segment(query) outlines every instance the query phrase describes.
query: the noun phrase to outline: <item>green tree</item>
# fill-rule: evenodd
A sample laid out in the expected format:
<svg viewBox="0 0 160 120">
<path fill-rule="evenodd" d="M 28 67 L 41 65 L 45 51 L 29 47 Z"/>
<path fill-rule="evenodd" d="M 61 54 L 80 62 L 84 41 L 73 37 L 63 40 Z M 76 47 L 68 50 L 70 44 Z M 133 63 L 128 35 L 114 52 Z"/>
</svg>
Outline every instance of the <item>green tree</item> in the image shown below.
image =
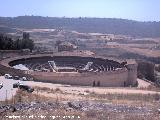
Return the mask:
<svg viewBox="0 0 160 120">
<path fill-rule="evenodd" d="M 13 42 L 12 38 L 10 38 L 2 34 L 0 34 L 0 49 L 5 50 L 15 50 L 26 49 L 30 49 L 32 51 L 34 47 L 34 43 L 32 39 L 18 39 L 14 41 Z"/>
</svg>

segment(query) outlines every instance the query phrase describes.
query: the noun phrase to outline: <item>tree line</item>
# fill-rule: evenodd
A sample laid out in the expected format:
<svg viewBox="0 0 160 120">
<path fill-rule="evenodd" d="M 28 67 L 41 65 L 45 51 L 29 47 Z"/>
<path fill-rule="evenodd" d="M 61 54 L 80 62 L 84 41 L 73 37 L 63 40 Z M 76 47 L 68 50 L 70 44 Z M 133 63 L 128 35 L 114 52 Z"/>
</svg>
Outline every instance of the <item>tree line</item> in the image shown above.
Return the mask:
<svg viewBox="0 0 160 120">
<path fill-rule="evenodd" d="M 8 35 L 0 34 L 0 50 L 17 50 L 26 49 L 30 49 L 32 51 L 34 47 L 34 43 L 32 39 L 18 39 L 14 40 L 10 37 L 6 36 Z"/>
</svg>

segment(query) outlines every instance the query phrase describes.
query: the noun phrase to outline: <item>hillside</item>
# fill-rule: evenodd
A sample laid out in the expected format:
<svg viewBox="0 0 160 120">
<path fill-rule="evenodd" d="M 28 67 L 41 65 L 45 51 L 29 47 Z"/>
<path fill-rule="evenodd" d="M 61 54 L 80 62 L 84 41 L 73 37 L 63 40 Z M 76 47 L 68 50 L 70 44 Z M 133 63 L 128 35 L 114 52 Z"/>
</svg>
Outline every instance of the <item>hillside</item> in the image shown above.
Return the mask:
<svg viewBox="0 0 160 120">
<path fill-rule="evenodd" d="M 113 34 L 117 34 L 130 35 L 134 37 L 160 37 L 160 22 L 142 22 L 130 20 L 123 19 L 107 18 L 64 18 L 66 17 L 61 18 L 51 17 L 31 16 L 20 16 L 18 17 L 13 17 L 15 18 L 7 17 L 0 17 L 0 25 L 11 27 L 22 28 L 29 28 L 33 29 L 37 28 L 62 28 L 70 30 L 75 30 L 79 32 L 95 32 Z"/>
</svg>

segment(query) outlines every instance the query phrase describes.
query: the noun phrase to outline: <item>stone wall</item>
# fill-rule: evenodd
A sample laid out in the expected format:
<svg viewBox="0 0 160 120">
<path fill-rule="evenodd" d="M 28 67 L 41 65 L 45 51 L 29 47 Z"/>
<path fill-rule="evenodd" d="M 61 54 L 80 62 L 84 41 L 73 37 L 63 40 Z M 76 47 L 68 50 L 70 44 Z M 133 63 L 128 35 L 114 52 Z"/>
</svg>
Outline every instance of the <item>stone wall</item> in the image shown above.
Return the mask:
<svg viewBox="0 0 160 120">
<path fill-rule="evenodd" d="M 78 85 L 84 85 L 91 86 L 95 83 L 97 85 L 99 81 L 100 86 L 117 87 L 124 87 L 124 86 L 128 79 L 128 73 L 127 69 L 121 69 L 123 70 L 116 71 L 112 71 L 101 73 L 81 73 L 83 74 L 77 73 L 72 73 L 74 74 L 66 73 L 60 73 L 48 72 L 47 74 L 43 72 L 35 72 L 31 73 L 34 77 L 35 81 L 39 81 L 46 82 L 44 81 L 55 83 L 69 84 Z"/>
</svg>

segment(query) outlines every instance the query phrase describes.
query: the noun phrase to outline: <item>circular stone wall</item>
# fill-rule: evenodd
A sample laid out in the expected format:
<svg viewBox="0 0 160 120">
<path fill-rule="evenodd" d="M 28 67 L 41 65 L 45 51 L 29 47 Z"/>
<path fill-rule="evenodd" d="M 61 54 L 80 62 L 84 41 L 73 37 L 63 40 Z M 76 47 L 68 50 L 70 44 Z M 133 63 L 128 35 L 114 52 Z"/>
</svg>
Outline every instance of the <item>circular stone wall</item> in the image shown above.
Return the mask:
<svg viewBox="0 0 160 120">
<path fill-rule="evenodd" d="M 100 57 L 91 56 L 73 55 L 69 55 L 60 54 L 56 55 L 37 55 L 23 56 L 15 58 L 12 58 L 1 61 L 1 65 L 0 66 L 2 69 L 2 71 L 4 71 L 13 75 L 26 76 L 33 77 L 35 81 L 49 82 L 56 83 L 68 84 L 79 85 L 100 86 L 104 86 L 115 87 L 131 85 L 131 84 L 133 84 L 128 82 L 128 71 L 125 65 L 123 65 L 117 61 Z M 67 72 L 64 71 L 60 72 L 58 71 L 54 72 L 51 68 L 48 62 L 49 61 L 54 61 L 57 67 L 66 69 Z M 20 64 L 27 66 L 26 67 L 30 69 L 28 70 L 27 71 L 14 69 L 13 66 Z M 83 70 L 87 64 L 89 62 L 93 62 L 92 63 L 87 70 Z M 75 68 L 76 72 L 68 71 L 69 68 Z"/>
</svg>

